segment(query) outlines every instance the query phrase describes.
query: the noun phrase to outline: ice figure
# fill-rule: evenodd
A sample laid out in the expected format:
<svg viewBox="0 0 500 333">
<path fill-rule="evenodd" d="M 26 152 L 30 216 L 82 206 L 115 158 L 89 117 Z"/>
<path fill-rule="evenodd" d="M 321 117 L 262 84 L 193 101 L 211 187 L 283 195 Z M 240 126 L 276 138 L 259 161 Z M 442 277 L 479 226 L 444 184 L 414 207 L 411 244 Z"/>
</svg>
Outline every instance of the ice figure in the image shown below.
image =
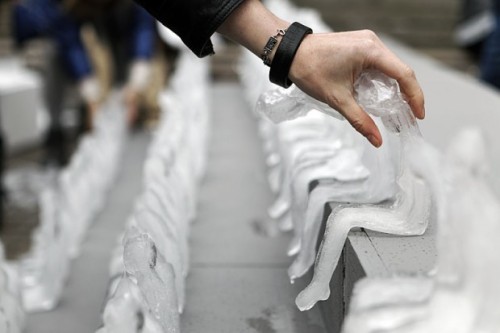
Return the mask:
<svg viewBox="0 0 500 333">
<path fill-rule="evenodd" d="M 177 299 L 178 299 L 177 303 L 179 307 L 179 312 L 182 312 L 184 306 L 185 292 L 184 279 L 187 273 L 187 266 L 184 260 L 181 244 L 181 236 L 175 228 L 173 221 L 168 219 L 162 221 L 161 215 L 151 210 L 146 209 L 141 211 L 136 212 L 135 220 L 135 224 L 137 228 L 146 233 L 155 241 L 165 259 L 172 267 L 175 273 L 175 282 Z"/>
<path fill-rule="evenodd" d="M 20 300 L 18 281 L 18 273 L 16 267 L 6 262 L 4 256 L 3 244 L 0 242 L 0 332 L 11 333 L 19 333 L 23 332 L 25 324 L 25 315 Z"/>
<path fill-rule="evenodd" d="M 363 158 L 364 165 L 368 168 L 369 174 L 356 177 L 354 165 L 362 165 L 353 153 L 340 144 L 337 154 L 320 158 L 316 161 L 306 158 L 305 168 L 300 173 L 300 168 L 295 170 L 293 176 L 285 176 L 284 182 L 290 182 L 293 204 L 290 204 L 295 234 L 288 254 L 299 254 L 288 271 L 292 280 L 304 274 L 313 263 L 317 236 L 320 228 L 322 207 L 331 199 L 339 204 L 328 220 L 324 240 L 318 253 L 314 277 L 311 283 L 297 298 L 296 303 L 301 310 L 309 309 L 319 300 L 329 298 L 329 282 L 338 260 L 350 229 L 360 227 L 387 233 L 403 235 L 419 235 L 425 231 L 428 223 L 431 203 L 427 186 L 409 169 L 407 153 L 410 147 L 417 146 L 422 140 L 416 121 L 409 107 L 402 97 L 396 82 L 377 72 L 366 72 L 361 75 L 355 86 L 358 101 L 367 112 L 379 118 L 385 129 L 384 139 L 389 147 L 376 152 L 365 148 Z M 291 92 L 286 94 L 282 91 L 263 94 L 258 103 L 258 108 L 269 117 L 279 120 L 288 119 L 305 114 L 311 108 L 330 115 L 336 111 L 307 97 L 296 88 Z M 309 195 L 309 185 L 312 181 L 324 179 L 328 184 L 322 187 L 321 195 Z M 344 179 L 335 174 L 336 169 L 344 172 Z M 392 150 L 396 150 L 397 155 L 391 156 Z M 330 192 L 324 189 L 330 185 Z M 354 172 L 349 179 L 349 171 Z M 295 110 L 287 112 L 290 107 Z M 383 204 L 387 200 L 392 202 Z"/>
<path fill-rule="evenodd" d="M 148 185 L 139 204 L 145 205 L 147 209 L 155 211 L 161 215 L 166 225 L 165 227 L 172 230 L 175 240 L 178 245 L 181 252 L 183 276 L 186 276 L 189 265 L 189 253 L 187 236 L 189 232 L 189 221 L 190 217 L 188 211 L 193 208 L 188 207 L 187 200 L 188 193 L 186 190 L 186 184 L 180 183 L 180 179 L 172 171 L 169 176 L 163 161 L 153 156 L 146 161 L 144 175 L 145 181 Z"/>
<path fill-rule="evenodd" d="M 133 231 L 126 238 L 124 253 L 124 262 L 126 271 L 130 278 L 134 280 L 139 288 L 144 298 L 150 313 L 160 324 L 164 333 L 169 333 L 180 332 L 179 323 L 179 315 L 175 284 L 175 275 L 171 265 L 165 261 L 164 257 L 159 253 L 156 245 L 148 234 L 138 234 L 134 235 Z"/>
<path fill-rule="evenodd" d="M 437 246 L 438 251 L 437 274 L 432 278 L 421 278 L 363 279 L 355 288 L 349 315 L 346 319 L 343 331 L 347 333 L 381 332 L 480 333 L 495 333 L 500 331 L 500 308 L 497 303 L 500 293 L 500 263 L 498 259 L 498 235 L 500 231 L 500 203 L 488 186 L 485 175 L 487 168 L 485 148 L 480 133 L 476 130 L 467 130 L 459 135 L 445 157 L 428 145 L 423 146 L 412 161 L 412 167 L 425 178 L 437 199 L 438 221 Z M 383 296 L 376 299 L 372 298 L 374 289 L 380 290 Z M 437 175 L 445 175 L 444 179 Z"/>
<path fill-rule="evenodd" d="M 365 205 L 350 207 L 341 206 L 334 210 L 327 221 L 325 234 L 318 253 L 312 281 L 297 297 L 296 303 L 300 310 L 310 309 L 318 300 L 326 300 L 329 296 L 329 282 L 336 266 L 349 230 L 358 227 L 386 233 L 402 235 L 419 235 L 424 233 L 428 224 L 431 206 L 430 192 L 426 185 L 411 169 L 409 165 L 408 156 L 417 147 L 423 143 L 416 121 L 407 103 L 403 100 L 396 82 L 377 72 L 368 72 L 361 75 L 355 86 L 358 102 L 369 113 L 380 118 L 388 132 L 397 134 L 400 139 L 400 163 L 401 173 L 398 177 L 399 192 L 393 204 L 387 208 L 375 205 Z"/>
</svg>

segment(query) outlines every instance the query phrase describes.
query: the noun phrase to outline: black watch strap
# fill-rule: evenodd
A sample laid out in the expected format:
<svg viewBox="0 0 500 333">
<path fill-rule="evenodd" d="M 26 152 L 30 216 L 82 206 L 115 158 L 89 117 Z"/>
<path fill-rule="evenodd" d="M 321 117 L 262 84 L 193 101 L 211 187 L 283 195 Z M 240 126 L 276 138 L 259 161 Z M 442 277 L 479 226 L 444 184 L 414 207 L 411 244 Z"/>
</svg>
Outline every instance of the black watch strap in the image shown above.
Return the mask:
<svg viewBox="0 0 500 333">
<path fill-rule="evenodd" d="M 287 88 L 292 85 L 292 81 L 288 78 L 288 74 L 295 55 L 302 41 L 306 35 L 313 33 L 312 29 L 295 21 L 287 30 L 283 37 L 273 58 L 269 75 L 271 82 L 283 87 Z"/>
</svg>

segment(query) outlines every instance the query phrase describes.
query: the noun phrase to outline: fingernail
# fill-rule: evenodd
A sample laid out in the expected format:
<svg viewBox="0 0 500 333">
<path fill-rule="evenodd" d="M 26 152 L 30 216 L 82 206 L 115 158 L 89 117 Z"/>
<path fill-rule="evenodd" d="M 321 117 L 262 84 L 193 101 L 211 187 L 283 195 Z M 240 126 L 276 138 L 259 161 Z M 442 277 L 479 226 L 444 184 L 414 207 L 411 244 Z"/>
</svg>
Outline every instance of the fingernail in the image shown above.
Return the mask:
<svg viewBox="0 0 500 333">
<path fill-rule="evenodd" d="M 378 148 L 379 146 L 380 148 L 381 143 L 379 139 L 376 136 L 372 135 L 368 135 L 368 137 L 367 138 L 370 143 L 374 146 Z"/>
</svg>

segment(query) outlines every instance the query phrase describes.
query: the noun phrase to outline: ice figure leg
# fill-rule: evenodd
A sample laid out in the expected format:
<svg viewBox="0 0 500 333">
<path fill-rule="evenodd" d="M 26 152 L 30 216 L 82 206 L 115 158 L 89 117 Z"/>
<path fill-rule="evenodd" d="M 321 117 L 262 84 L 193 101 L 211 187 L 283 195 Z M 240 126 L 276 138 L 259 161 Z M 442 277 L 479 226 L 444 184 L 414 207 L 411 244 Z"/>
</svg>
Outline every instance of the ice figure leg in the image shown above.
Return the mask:
<svg viewBox="0 0 500 333">
<path fill-rule="evenodd" d="M 329 288 L 329 282 L 336 267 L 349 231 L 355 227 L 359 227 L 386 233 L 402 235 L 415 235 L 422 234 L 426 229 L 430 212 L 430 197 L 426 184 L 406 173 L 401 180 L 407 186 L 403 187 L 409 192 L 402 192 L 394 206 L 388 208 L 369 206 L 364 206 L 353 208 L 341 208 L 331 214 L 327 221 L 324 238 L 317 256 L 313 279 L 309 285 L 297 296 L 296 303 L 300 310 L 310 309 L 317 301 L 327 299 L 330 293 Z"/>
<path fill-rule="evenodd" d="M 305 216 L 304 226 L 302 230 L 301 245 L 302 244 L 301 250 L 288 270 L 289 278 L 293 281 L 297 278 L 303 276 L 313 264 L 316 253 L 316 248 L 317 240 L 321 227 L 321 221 L 323 214 L 325 205 L 328 201 L 323 200 L 325 191 L 319 191 L 319 189 L 311 192 Z M 327 189 L 327 196 L 331 189 Z"/>
</svg>

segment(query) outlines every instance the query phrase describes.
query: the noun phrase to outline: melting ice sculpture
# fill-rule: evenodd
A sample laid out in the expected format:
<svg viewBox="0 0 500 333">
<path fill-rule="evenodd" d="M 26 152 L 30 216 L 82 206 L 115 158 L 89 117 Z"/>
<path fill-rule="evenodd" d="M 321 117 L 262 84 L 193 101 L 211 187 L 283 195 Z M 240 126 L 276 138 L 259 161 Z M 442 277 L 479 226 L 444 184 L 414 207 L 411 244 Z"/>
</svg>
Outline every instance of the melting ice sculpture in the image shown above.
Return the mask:
<svg viewBox="0 0 500 333">
<path fill-rule="evenodd" d="M 426 179 L 437 199 L 438 225 L 437 242 L 438 248 L 437 274 L 433 277 L 414 277 L 383 279 L 364 279 L 356 285 L 348 316 L 344 324 L 343 333 L 385 332 L 400 333 L 419 332 L 442 333 L 496 333 L 500 331 L 500 308 L 497 301 L 500 296 L 500 262 L 498 258 L 498 236 L 500 232 L 500 203 L 488 186 L 485 175 L 487 168 L 485 149 L 481 133 L 477 130 L 470 129 L 459 134 L 446 157 L 438 153 L 431 146 L 424 146 L 412 159 L 412 167 Z"/>
<path fill-rule="evenodd" d="M 357 99 L 361 106 L 372 115 L 380 117 L 386 129 L 392 133 L 397 133 L 401 141 L 401 173 L 398 180 L 400 190 L 393 204 L 389 207 L 383 207 L 371 205 L 364 205 L 357 207 L 339 207 L 333 211 L 327 222 L 324 238 L 318 253 L 312 281 L 297 297 L 296 304 L 302 310 L 310 309 L 318 300 L 326 300 L 330 295 L 329 282 L 336 266 L 349 230 L 356 227 L 360 227 L 386 233 L 402 235 L 419 235 L 424 233 L 428 224 L 432 202 L 428 186 L 411 169 L 408 155 L 413 153 L 414 149 L 424 143 L 417 124 L 409 107 L 404 101 L 399 91 L 399 87 L 395 81 L 379 73 L 370 72 L 361 75 L 356 84 Z"/>
<path fill-rule="evenodd" d="M 275 202 L 269 209 L 270 218 L 279 219 L 281 230 L 295 229 L 295 235 L 288 252 L 291 256 L 306 246 L 307 251 L 315 253 L 315 244 L 319 230 L 324 204 L 330 200 L 360 203 L 372 203 L 379 202 L 394 196 L 396 185 L 394 180 L 397 169 L 391 162 L 391 151 L 386 144 L 376 152 L 364 141 L 356 137 L 346 122 L 340 122 L 320 113 L 310 113 L 305 117 L 277 125 L 278 138 L 274 138 L 273 132 L 265 122 L 262 123 L 261 130 L 274 148 L 268 147 L 277 151 L 280 158 L 279 166 L 273 166 L 273 177 L 280 177 L 281 190 Z M 295 113 L 286 113 L 287 109 L 291 104 L 297 110 L 296 114 L 304 114 L 313 107 L 317 110 L 328 108 L 325 113 L 335 112 L 324 104 L 319 103 L 292 87 L 296 92 L 288 94 L 287 90 L 272 91 L 263 95 L 257 104 L 257 110 L 275 116 L 285 112 L 288 120 Z M 319 198 L 314 201 L 309 200 L 309 186 L 313 180 L 323 180 L 317 188 L 326 188 L 322 184 L 326 181 L 337 181 L 338 186 L 328 186 L 329 191 L 320 193 L 310 192 Z M 292 280 L 301 275 L 313 264 L 311 259 L 304 269 L 303 264 L 290 270 Z M 298 255 L 304 258 L 303 250 Z M 309 207 L 314 207 L 313 213 Z M 304 261 L 299 257 L 297 261 Z"/>
<path fill-rule="evenodd" d="M 164 256 L 164 258 L 172 267 L 175 274 L 175 283 L 178 307 L 179 314 L 183 310 L 185 295 L 185 290 L 184 279 L 187 274 L 187 264 L 184 259 L 185 253 L 182 248 L 182 236 L 177 227 L 174 225 L 173 220 L 168 218 L 162 221 L 162 215 L 154 211 L 153 208 L 136 211 L 135 222 L 135 226 L 142 232 L 149 234 L 160 249 L 160 253 Z"/>
<path fill-rule="evenodd" d="M 431 201 L 427 187 L 408 167 L 407 152 L 409 148 L 419 144 L 422 140 L 418 127 L 409 107 L 402 97 L 396 82 L 377 72 L 362 73 L 356 84 L 357 99 L 364 109 L 374 116 L 379 117 L 389 133 L 396 135 L 399 141 L 400 155 L 399 175 L 395 175 L 399 189 L 398 193 L 391 205 L 367 205 L 370 189 L 364 193 L 357 192 L 359 205 L 351 206 L 341 205 L 334 210 L 328 220 L 323 242 L 318 252 L 313 280 L 298 296 L 296 300 L 297 306 L 302 310 L 310 309 L 317 301 L 327 299 L 330 293 L 329 282 L 339 258 L 350 228 L 361 227 L 381 232 L 405 235 L 418 235 L 423 233 L 426 229 L 430 212 Z M 328 114 L 335 111 L 308 98 L 296 88 L 281 100 L 279 93 L 263 94 L 257 106 L 272 118 L 281 120 L 280 115 L 286 114 L 287 108 L 293 105 L 293 113 L 287 113 L 287 118 L 301 115 L 312 107 Z M 312 263 L 315 238 L 319 229 L 319 220 L 305 222 L 306 229 L 303 224 L 298 224 L 302 239 L 297 248 L 304 242 L 301 251 L 288 272 L 292 279 L 305 273 Z M 345 193 L 346 198 L 337 200 L 345 202 L 349 199 L 349 193 Z M 312 213 L 313 217 L 317 219 L 317 214 Z M 291 103 L 288 99 L 296 100 Z M 367 201 L 363 202 L 363 195 Z"/>
</svg>

